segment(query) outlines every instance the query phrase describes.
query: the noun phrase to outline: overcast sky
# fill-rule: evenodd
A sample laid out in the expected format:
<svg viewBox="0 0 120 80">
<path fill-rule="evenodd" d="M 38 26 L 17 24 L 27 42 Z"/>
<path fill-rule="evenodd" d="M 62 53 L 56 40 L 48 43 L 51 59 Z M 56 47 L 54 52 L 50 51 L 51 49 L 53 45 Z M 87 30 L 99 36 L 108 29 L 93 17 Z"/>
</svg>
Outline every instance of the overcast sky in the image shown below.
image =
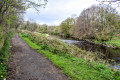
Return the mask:
<svg viewBox="0 0 120 80">
<path fill-rule="evenodd" d="M 37 12 L 33 9 L 32 8 L 27 10 L 25 16 L 24 14 L 24 19 L 27 20 L 39 23 L 40 24 L 54 25 L 58 25 L 64 20 L 69 17 L 70 17 L 74 14 L 76 14 L 78 17 L 82 10 L 83 10 L 89 7 L 94 4 L 95 4 L 99 3 L 95 1 L 97 0 L 48 0 L 48 4 L 47 4 L 46 8 L 41 9 L 43 8 L 38 9 L 40 10 L 40 12 L 38 15 Z"/>
</svg>

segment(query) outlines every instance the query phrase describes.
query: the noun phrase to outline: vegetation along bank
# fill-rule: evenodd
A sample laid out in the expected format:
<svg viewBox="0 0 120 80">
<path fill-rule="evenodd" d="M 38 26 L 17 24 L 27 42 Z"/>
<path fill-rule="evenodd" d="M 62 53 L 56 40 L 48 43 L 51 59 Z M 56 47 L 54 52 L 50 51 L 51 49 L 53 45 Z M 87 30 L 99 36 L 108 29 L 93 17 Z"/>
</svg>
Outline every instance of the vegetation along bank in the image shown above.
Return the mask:
<svg viewBox="0 0 120 80">
<path fill-rule="evenodd" d="M 41 34 L 34 32 L 36 33 L 26 32 L 24 30 L 24 33 L 21 33 L 19 34 L 20 36 L 30 47 L 34 49 L 38 52 L 42 54 L 46 57 L 56 66 L 62 70 L 62 73 L 66 74 L 71 80 L 84 80 L 82 79 L 89 80 L 119 80 L 120 78 L 120 72 L 118 71 L 112 70 L 104 65 L 103 62 L 99 63 L 98 62 L 95 57 L 93 59 L 93 54 L 89 52 L 80 50 L 79 48 L 75 47 L 72 50 L 73 46 L 72 45 L 68 45 L 56 39 L 52 38 L 49 37 L 49 36 L 42 34 L 44 35 L 39 35 Z M 90 54 L 89 55 L 89 56 L 86 55 Z M 70 50 L 72 51 L 69 51 Z"/>
</svg>

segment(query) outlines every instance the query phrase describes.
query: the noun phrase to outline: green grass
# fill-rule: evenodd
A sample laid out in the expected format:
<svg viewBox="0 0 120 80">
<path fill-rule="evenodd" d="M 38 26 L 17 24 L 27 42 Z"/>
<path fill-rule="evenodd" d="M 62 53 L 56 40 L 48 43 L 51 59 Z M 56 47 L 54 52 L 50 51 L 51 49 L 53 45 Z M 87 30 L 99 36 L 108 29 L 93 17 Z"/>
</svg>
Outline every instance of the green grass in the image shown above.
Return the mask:
<svg viewBox="0 0 120 80">
<path fill-rule="evenodd" d="M 117 39 L 113 39 L 108 41 L 104 41 L 102 42 L 103 41 L 92 40 L 96 43 L 102 43 L 108 45 L 112 47 L 116 47 L 120 48 L 120 39 L 116 38 Z"/>
<path fill-rule="evenodd" d="M 7 69 L 6 71 L 7 67 L 6 69 L 6 63 L 8 60 L 8 56 L 9 56 L 8 52 L 9 48 L 9 43 L 10 39 L 12 36 L 12 34 L 8 34 L 7 38 L 5 39 L 3 48 L 0 50 L 0 80 L 4 80 L 2 79 L 7 76 Z"/>
<path fill-rule="evenodd" d="M 58 51 L 54 53 L 52 48 L 47 46 L 48 45 L 43 44 L 39 44 L 39 45 L 30 40 L 28 36 L 26 36 L 28 37 L 24 36 L 24 34 L 19 34 L 20 36 L 31 48 L 36 49 L 36 51 L 37 51 L 42 54 L 46 57 L 56 66 L 61 69 L 61 72 L 65 74 L 70 78 L 68 79 L 75 80 L 120 80 L 120 72 L 116 71 L 112 71 L 107 67 L 103 64 L 102 64 L 95 62 L 89 62 L 81 58 L 78 58 L 66 53 L 64 53 L 60 51 Z"/>
<path fill-rule="evenodd" d="M 103 42 L 106 43 L 106 44 L 111 46 L 114 47 L 119 47 L 120 49 L 120 39 L 115 39 L 117 40 L 111 40 Z"/>
</svg>

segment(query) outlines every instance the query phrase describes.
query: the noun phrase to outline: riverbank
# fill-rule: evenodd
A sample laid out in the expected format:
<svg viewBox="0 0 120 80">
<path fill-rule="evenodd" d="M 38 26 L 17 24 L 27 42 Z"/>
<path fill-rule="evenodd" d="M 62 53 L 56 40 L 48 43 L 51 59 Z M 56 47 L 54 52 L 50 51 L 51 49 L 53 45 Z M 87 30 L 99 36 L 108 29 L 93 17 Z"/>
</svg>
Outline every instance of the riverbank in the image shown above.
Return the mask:
<svg viewBox="0 0 120 80">
<path fill-rule="evenodd" d="M 120 49 L 113 47 L 111 47 L 111 46 L 100 43 L 96 43 L 90 40 L 86 39 L 82 39 L 78 40 L 71 38 L 65 38 L 61 36 L 46 34 L 43 35 L 45 36 L 46 35 L 50 37 L 48 38 L 55 38 L 59 39 L 59 40 L 64 42 L 68 44 L 72 44 L 81 49 L 86 51 L 91 52 L 95 55 L 101 59 L 105 60 L 109 63 L 112 64 L 111 67 L 114 63 L 115 68 L 118 64 L 119 66 L 120 58 L 120 53 L 119 55 Z M 41 33 L 37 33 L 36 31 L 37 34 L 42 35 L 44 34 Z M 120 67 L 116 67 L 118 68 L 119 71 L 120 69 Z"/>
<path fill-rule="evenodd" d="M 85 41 L 86 43 L 93 44 L 105 47 L 116 49 L 120 49 L 120 38 L 116 37 L 112 38 L 111 40 L 105 41 L 99 41 L 95 39 L 86 39 L 88 38 L 81 39 L 73 37 L 64 37 L 60 35 L 56 35 L 50 34 L 50 35 L 63 39 L 73 40 L 80 41 Z"/>
<path fill-rule="evenodd" d="M 113 65 L 113 63 L 115 67 L 120 64 L 120 52 L 119 54 L 120 50 L 118 47 L 112 47 L 112 46 L 101 43 L 95 42 L 89 39 L 81 39 L 69 38 L 65 38 L 61 36 L 53 35 L 46 34 L 49 35 L 51 37 L 56 38 L 68 44 L 72 44 L 83 50 L 94 53 L 94 54 L 98 54 L 96 56 L 102 59 L 106 60 L 111 64 Z M 120 70 L 120 67 L 117 67 L 118 70 Z"/>
<path fill-rule="evenodd" d="M 120 39 L 118 38 L 114 38 L 116 39 L 112 39 L 107 41 L 103 41 L 91 40 L 92 41 L 96 43 L 105 45 L 109 47 L 115 48 L 117 48 L 115 49 L 120 48 Z"/>
<path fill-rule="evenodd" d="M 26 34 L 20 34 L 20 36 L 30 47 L 34 49 L 38 52 L 42 54 L 48 58 L 54 65 L 61 69 L 63 73 L 67 75 L 70 79 L 75 80 L 84 80 L 82 79 L 89 80 L 110 80 L 108 79 L 113 80 L 118 80 L 120 79 L 119 75 L 120 77 L 120 72 L 118 71 L 112 70 L 107 67 L 103 64 L 93 61 L 89 61 L 84 59 L 84 58 L 80 58 L 76 57 L 75 56 L 62 51 L 60 51 L 64 48 L 65 50 L 67 46 L 65 46 L 60 50 L 59 46 L 54 46 L 57 48 L 53 48 L 52 42 L 51 41 L 53 41 L 53 43 L 56 43 L 57 41 L 53 39 L 51 40 L 51 38 L 46 37 L 39 35 L 35 36 L 36 35 Z M 43 38 L 46 38 L 47 42 L 48 40 L 49 38 L 49 45 L 46 44 L 48 44 Z M 84 52 L 85 55 L 83 56 L 85 57 L 86 53 L 85 51 L 82 51 L 78 54 L 84 54 L 81 52 Z M 58 45 L 62 46 L 59 42 Z M 43 37 L 41 39 L 39 36 Z M 73 50 L 72 47 L 71 49 Z"/>
<path fill-rule="evenodd" d="M 77 40 L 69 38 L 65 38 L 53 35 L 51 36 L 54 37 L 58 38 L 62 41 L 68 44 L 73 44 L 79 48 L 83 50 L 90 51 L 88 52 L 93 52 L 98 55 L 99 58 L 103 59 L 108 61 L 110 65 L 110 67 L 116 69 L 120 71 L 120 65 L 119 67 L 120 63 L 120 52 L 119 54 L 120 50 L 119 48 L 111 47 L 111 46 L 100 43 L 96 43 L 92 41 L 88 40 L 83 39 L 85 40 Z"/>
</svg>

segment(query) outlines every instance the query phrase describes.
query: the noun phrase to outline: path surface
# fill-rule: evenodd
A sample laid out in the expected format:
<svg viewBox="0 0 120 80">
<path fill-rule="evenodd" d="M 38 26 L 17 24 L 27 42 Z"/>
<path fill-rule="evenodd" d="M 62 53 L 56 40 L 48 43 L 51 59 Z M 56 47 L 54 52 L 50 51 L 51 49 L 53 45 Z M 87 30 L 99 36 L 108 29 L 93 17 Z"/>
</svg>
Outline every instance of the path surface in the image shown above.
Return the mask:
<svg viewBox="0 0 120 80">
<path fill-rule="evenodd" d="M 9 60 L 8 71 L 8 79 L 6 80 L 68 80 L 68 78 L 60 72 L 60 70 L 55 67 L 51 62 L 42 55 L 38 53 L 33 50 L 21 39 L 20 39 L 18 34 L 15 34 L 11 40 L 11 47 L 10 52 L 11 50 L 11 56 Z"/>
</svg>

